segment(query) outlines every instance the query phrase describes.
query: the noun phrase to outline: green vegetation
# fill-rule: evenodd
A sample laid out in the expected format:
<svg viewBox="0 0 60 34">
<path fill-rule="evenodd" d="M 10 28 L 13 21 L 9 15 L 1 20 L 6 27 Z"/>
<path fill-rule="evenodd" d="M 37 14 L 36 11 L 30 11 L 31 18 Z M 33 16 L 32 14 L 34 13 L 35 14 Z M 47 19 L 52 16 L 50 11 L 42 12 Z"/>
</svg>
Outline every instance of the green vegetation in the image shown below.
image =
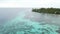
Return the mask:
<svg viewBox="0 0 60 34">
<path fill-rule="evenodd" d="M 60 8 L 41 8 L 39 9 L 32 9 L 33 12 L 45 13 L 56 14 L 60 14 Z"/>
</svg>

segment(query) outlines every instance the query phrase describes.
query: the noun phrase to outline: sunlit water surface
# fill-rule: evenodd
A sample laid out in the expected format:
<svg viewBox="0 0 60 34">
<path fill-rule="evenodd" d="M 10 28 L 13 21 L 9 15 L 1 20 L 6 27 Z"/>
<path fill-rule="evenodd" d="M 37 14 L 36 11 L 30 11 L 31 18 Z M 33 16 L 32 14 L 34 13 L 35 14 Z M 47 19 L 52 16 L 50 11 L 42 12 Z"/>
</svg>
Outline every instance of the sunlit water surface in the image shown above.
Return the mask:
<svg viewBox="0 0 60 34">
<path fill-rule="evenodd" d="M 60 15 L 52 14 L 46 14 L 40 13 L 32 12 L 32 9 L 30 8 L 3 8 L 5 9 L 1 8 L 0 11 L 0 34 L 60 34 Z"/>
</svg>

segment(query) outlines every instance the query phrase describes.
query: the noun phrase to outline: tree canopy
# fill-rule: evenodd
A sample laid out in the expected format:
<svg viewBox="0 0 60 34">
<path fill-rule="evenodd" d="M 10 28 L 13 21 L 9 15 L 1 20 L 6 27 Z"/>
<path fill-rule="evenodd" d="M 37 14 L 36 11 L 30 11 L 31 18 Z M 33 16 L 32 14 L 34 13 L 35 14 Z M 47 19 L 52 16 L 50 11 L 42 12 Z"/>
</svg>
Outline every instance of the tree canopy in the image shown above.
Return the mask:
<svg viewBox="0 0 60 34">
<path fill-rule="evenodd" d="M 60 8 L 40 8 L 38 9 L 32 9 L 33 12 L 45 13 L 57 14 L 60 14 Z"/>
</svg>

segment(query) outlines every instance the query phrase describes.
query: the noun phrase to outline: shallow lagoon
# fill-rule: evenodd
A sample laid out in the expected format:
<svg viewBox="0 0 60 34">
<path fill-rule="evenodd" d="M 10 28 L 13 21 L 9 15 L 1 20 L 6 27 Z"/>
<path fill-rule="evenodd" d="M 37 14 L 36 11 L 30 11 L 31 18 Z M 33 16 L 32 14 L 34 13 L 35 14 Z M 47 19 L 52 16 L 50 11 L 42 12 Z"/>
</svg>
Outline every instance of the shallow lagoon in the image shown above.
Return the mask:
<svg viewBox="0 0 60 34">
<path fill-rule="evenodd" d="M 42 14 L 42 13 L 35 13 L 35 12 L 32 12 L 32 9 L 29 8 L 9 8 L 10 9 L 6 8 L 4 9 L 2 8 L 2 9 L 0 9 L 0 14 L 2 14 L 1 19 L 2 21 L 0 21 L 1 24 L 1 26 L 0 26 L 0 34 L 59 34 L 60 33 L 59 29 L 60 30 L 59 27 L 60 27 L 60 15 L 56 15 L 56 14 Z M 2 13 L 1 11 L 3 11 Z M 5 21 L 4 20 L 5 20 Z M 4 21 L 4 22 L 3 21 Z"/>
</svg>

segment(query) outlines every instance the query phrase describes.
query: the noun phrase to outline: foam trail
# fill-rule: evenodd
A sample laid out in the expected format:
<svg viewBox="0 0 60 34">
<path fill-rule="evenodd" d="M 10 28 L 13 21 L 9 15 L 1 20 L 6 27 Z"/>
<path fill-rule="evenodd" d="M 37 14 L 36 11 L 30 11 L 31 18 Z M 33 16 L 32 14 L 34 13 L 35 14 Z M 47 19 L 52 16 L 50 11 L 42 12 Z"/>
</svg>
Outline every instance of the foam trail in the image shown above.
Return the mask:
<svg viewBox="0 0 60 34">
<path fill-rule="evenodd" d="M 10 33 L 15 34 L 59 34 L 59 33 L 55 31 L 58 30 L 59 27 L 54 25 L 44 24 L 46 25 L 41 25 L 40 23 L 32 21 L 28 19 L 25 19 L 24 16 L 26 15 L 25 12 L 22 12 L 18 14 L 18 16 L 10 21 L 9 20 L 5 26 L 4 24 L 5 30 L 2 34 L 6 34 L 8 31 L 8 34 L 12 34 Z M 14 27 L 13 28 L 13 26 L 14 26 Z"/>
</svg>

